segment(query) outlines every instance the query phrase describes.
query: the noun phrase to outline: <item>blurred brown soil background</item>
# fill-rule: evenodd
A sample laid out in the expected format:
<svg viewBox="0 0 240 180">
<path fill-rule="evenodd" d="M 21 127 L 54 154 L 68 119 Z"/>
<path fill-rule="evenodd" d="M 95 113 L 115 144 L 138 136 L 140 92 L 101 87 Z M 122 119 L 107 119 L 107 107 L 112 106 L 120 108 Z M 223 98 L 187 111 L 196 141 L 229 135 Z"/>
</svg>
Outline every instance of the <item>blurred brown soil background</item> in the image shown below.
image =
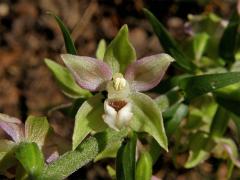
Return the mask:
<svg viewBox="0 0 240 180">
<path fill-rule="evenodd" d="M 90 56 L 95 56 L 95 50 L 100 39 L 103 38 L 108 42 L 115 36 L 119 29 L 124 24 L 128 24 L 130 33 L 130 39 L 136 49 L 139 58 L 146 55 L 162 52 L 162 48 L 142 12 L 142 8 L 145 7 L 151 10 L 169 29 L 172 34 L 179 40 L 184 37 L 183 26 L 189 13 L 196 14 L 205 11 L 216 11 L 220 16 L 228 18 L 232 5 L 231 1 L 221 1 L 217 0 L 201 2 L 186 0 L 182 1 L 164 0 L 75 0 L 0 0 L 0 112 L 18 117 L 23 120 L 30 114 L 35 115 L 46 115 L 49 109 L 55 106 L 63 103 L 70 102 L 59 90 L 44 62 L 44 58 L 49 58 L 61 63 L 59 55 L 65 52 L 63 40 L 60 29 L 54 19 L 46 14 L 47 11 L 51 11 L 61 17 L 72 33 L 79 55 Z M 70 137 L 72 132 L 72 124 L 61 115 L 55 115 L 50 119 L 56 131 L 60 132 L 62 136 Z M 106 179 L 106 172 L 101 170 L 100 166 L 94 165 L 87 177 L 92 180 L 97 177 L 93 174 L 98 174 L 99 179 Z M 172 172 L 167 176 L 165 169 L 162 177 L 168 177 L 167 179 L 185 179 L 181 175 L 187 172 Z"/>
</svg>

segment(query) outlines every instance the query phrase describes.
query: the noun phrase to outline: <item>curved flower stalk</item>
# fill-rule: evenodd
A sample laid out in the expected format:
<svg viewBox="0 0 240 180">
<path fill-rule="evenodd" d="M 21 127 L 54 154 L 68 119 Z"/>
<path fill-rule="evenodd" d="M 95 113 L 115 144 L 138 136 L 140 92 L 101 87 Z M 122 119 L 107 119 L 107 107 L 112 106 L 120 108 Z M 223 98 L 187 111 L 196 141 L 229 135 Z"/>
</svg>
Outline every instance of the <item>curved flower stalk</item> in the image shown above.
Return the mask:
<svg viewBox="0 0 240 180">
<path fill-rule="evenodd" d="M 107 91 L 107 97 L 104 97 L 98 94 L 91 98 L 99 101 L 89 99 L 88 106 L 89 111 L 88 113 L 84 110 L 85 103 L 80 108 L 76 118 L 73 140 L 73 148 L 74 150 L 77 146 L 89 132 L 99 130 L 99 126 L 103 126 L 103 130 L 107 125 L 101 125 L 105 123 L 111 128 L 118 131 L 123 128 L 130 127 L 137 131 L 144 131 L 150 133 L 159 143 L 163 148 L 167 149 L 167 141 L 160 111 L 151 98 L 144 94 L 140 93 L 142 91 L 147 91 L 158 85 L 165 73 L 170 63 L 174 61 L 172 57 L 164 53 L 150 56 L 137 60 L 135 58 L 135 52 L 127 38 L 127 27 L 124 26 L 113 41 L 109 45 L 105 53 L 103 61 L 101 60 L 89 57 L 66 54 L 61 55 L 63 61 L 74 77 L 79 86 L 92 92 L 102 92 Z M 89 121 L 91 121 L 88 114 L 93 115 L 96 111 L 101 112 L 93 118 L 94 123 Z M 84 113 L 86 113 L 86 118 L 82 118 Z M 95 97 L 99 95 L 99 99 Z M 85 129 L 89 127 L 89 131 Z M 84 129 L 84 124 L 87 127 Z M 101 110 L 100 106 L 104 108 Z"/>
</svg>

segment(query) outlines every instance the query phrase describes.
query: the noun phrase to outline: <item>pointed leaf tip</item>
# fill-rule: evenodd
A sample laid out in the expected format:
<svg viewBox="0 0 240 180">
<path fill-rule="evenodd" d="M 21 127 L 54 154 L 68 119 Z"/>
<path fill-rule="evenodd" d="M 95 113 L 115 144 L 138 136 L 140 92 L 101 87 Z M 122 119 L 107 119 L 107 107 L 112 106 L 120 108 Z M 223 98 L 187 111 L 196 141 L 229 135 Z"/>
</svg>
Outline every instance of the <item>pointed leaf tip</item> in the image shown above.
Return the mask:
<svg viewBox="0 0 240 180">
<path fill-rule="evenodd" d="M 104 60 L 111 68 L 114 74 L 119 72 L 123 73 L 128 65 L 134 61 L 136 60 L 136 53 L 134 48 L 129 40 L 128 33 L 128 29 L 127 25 L 124 25 L 119 31 L 115 38 L 113 39 L 107 48 L 105 53 L 104 56 Z"/>
<path fill-rule="evenodd" d="M 97 91 L 103 89 L 104 89 L 105 85 L 106 85 L 107 81 L 111 80 L 112 76 L 112 73 L 110 68 L 108 65 L 101 61 L 90 57 L 82 56 L 77 56 L 69 54 L 62 54 L 61 57 L 67 67 L 73 75 L 74 76 L 76 81 L 79 85 L 81 87 L 85 89 L 87 89 L 91 91 Z"/>
</svg>

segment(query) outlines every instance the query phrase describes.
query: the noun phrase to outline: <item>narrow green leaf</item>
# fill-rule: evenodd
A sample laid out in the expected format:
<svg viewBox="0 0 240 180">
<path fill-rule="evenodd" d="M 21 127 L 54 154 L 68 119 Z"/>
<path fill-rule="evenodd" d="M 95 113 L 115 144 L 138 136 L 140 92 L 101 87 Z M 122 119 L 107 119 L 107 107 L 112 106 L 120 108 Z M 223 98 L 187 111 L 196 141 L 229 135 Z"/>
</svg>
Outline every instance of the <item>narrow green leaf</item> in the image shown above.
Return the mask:
<svg viewBox="0 0 240 180">
<path fill-rule="evenodd" d="M 240 21 L 240 17 L 237 11 L 235 10 L 230 18 L 228 25 L 225 30 L 221 38 L 219 45 L 219 54 L 221 58 L 222 58 L 227 62 L 234 62 L 235 60 L 235 54 L 237 42 L 237 39 L 239 34 L 238 30 Z"/>
<path fill-rule="evenodd" d="M 227 128 L 227 127 L 229 120 L 229 112 L 225 109 L 223 107 L 219 106 L 212 121 L 210 129 L 210 135 L 214 137 L 222 137 L 224 135 L 225 131 Z"/>
<path fill-rule="evenodd" d="M 188 111 L 188 106 L 184 105 L 185 104 L 180 104 L 180 105 L 177 109 L 175 113 L 171 119 L 167 122 L 166 127 L 166 131 L 169 136 L 173 134 L 175 130 L 176 131 L 177 130 L 180 123 L 183 118 L 187 115 Z"/>
<path fill-rule="evenodd" d="M 116 165 L 116 175 L 117 180 L 131 180 L 135 179 L 135 172 L 136 160 L 135 162 L 136 154 L 136 145 L 137 137 L 135 133 L 133 132 L 132 131 L 131 137 L 129 137 L 126 141 L 122 143 L 122 145 L 119 150 L 117 154 Z"/>
<path fill-rule="evenodd" d="M 194 72 L 196 67 L 195 66 L 189 59 L 178 47 L 176 43 L 171 37 L 167 31 L 164 27 L 158 20 L 149 10 L 145 9 L 144 10 L 145 15 L 148 19 L 148 20 L 152 26 L 154 31 L 158 37 L 161 44 L 167 53 L 168 53 L 172 56 L 173 56 L 176 61 L 177 65 L 182 69 L 187 72 Z"/>
<path fill-rule="evenodd" d="M 98 45 L 96 52 L 96 58 L 100 60 L 103 60 L 106 49 L 106 41 L 103 39 L 101 39 Z"/>
<path fill-rule="evenodd" d="M 127 134 L 127 129 L 124 129 L 120 131 L 116 131 L 112 129 L 108 128 L 106 131 L 99 133 L 94 136 L 98 139 L 99 139 L 99 143 L 98 141 L 100 151 L 98 155 L 97 156 L 94 161 L 97 161 L 106 158 L 111 158 L 116 157 L 117 152 L 125 136 L 126 138 Z"/>
<path fill-rule="evenodd" d="M 161 113 L 156 103 L 148 96 L 144 94 L 140 93 L 133 93 L 130 98 L 131 98 L 133 106 L 133 118 L 130 125 L 135 131 L 140 132 L 138 131 L 146 132 L 153 136 L 163 149 L 164 148 L 167 152 L 168 148 L 168 145 L 167 136 L 166 136 Z"/>
<path fill-rule="evenodd" d="M 52 73 L 62 91 L 63 91 L 64 94 L 71 98 L 79 98 L 81 97 L 86 98 L 91 96 L 91 93 L 87 90 L 83 89 L 79 86 L 76 83 L 70 72 L 64 67 L 53 61 L 49 59 L 45 59 L 45 62 L 48 67 Z"/>
<path fill-rule="evenodd" d="M 128 38 L 128 29 L 127 25 L 124 25 L 119 31 L 117 35 L 112 41 L 107 48 L 104 57 L 104 61 L 111 67 L 113 74 L 119 72 L 124 73 L 127 66 L 131 63 L 136 60 L 136 53 L 134 48 L 130 42 Z"/>
<path fill-rule="evenodd" d="M 211 74 L 196 76 L 188 77 L 183 79 L 179 82 L 179 86 L 184 90 L 188 99 L 192 99 L 198 96 L 200 96 L 206 93 L 215 91 L 216 90 L 223 87 L 236 83 L 240 81 L 240 72 L 230 72 L 228 73 Z"/>
<path fill-rule="evenodd" d="M 94 96 L 85 101 L 79 109 L 76 115 L 75 120 L 74 130 L 72 140 L 72 148 L 73 150 L 77 148 L 77 147 L 90 132 L 93 131 L 97 132 L 105 130 L 107 127 L 102 118 L 102 116 L 104 113 L 104 107 L 103 103 L 104 97 L 100 94 L 98 94 Z"/>
<path fill-rule="evenodd" d="M 31 178 L 36 178 L 41 174 L 44 167 L 44 158 L 42 153 L 38 147 L 36 143 L 21 143 L 17 149 L 16 152 L 16 157 L 22 165 Z"/>
<path fill-rule="evenodd" d="M 239 107 L 240 101 L 240 83 L 236 83 L 238 84 L 232 84 L 234 85 L 227 86 L 218 90 L 214 92 L 215 98 L 218 103 L 219 104 L 223 107 L 231 112 L 232 112 L 237 115 L 240 115 Z"/>
<path fill-rule="evenodd" d="M 239 101 L 237 100 L 233 100 L 225 98 L 218 96 L 216 98 L 217 103 L 229 111 L 232 112 L 237 115 L 240 116 L 239 105 Z"/>
<path fill-rule="evenodd" d="M 62 21 L 59 17 L 50 12 L 48 14 L 54 17 L 60 28 L 62 32 L 62 34 L 64 38 L 65 45 L 67 53 L 71 54 L 76 55 L 77 53 L 74 43 L 72 39 L 69 31 Z"/>
<path fill-rule="evenodd" d="M 49 125 L 48 121 L 46 117 L 43 117 L 29 116 L 26 121 L 25 126 L 25 134 L 26 140 L 30 142 L 34 142 L 38 144 L 40 147 L 44 145 L 44 142 L 47 135 L 49 129 Z"/>
<path fill-rule="evenodd" d="M 144 152 L 143 152 L 140 157 L 137 163 L 136 172 L 136 178 L 134 179 L 139 180 L 151 180 L 152 174 L 152 161 L 151 156 L 148 151 Z"/>
<path fill-rule="evenodd" d="M 195 56 L 195 60 L 198 60 L 196 61 L 200 60 L 200 59 L 202 56 L 205 50 L 209 39 L 209 35 L 206 33 L 198 33 L 200 34 L 196 34 L 193 41 L 193 47 Z"/>
<path fill-rule="evenodd" d="M 88 163 L 93 160 L 96 156 L 99 150 L 98 147 L 98 142 L 96 138 L 90 137 L 92 138 L 89 138 L 79 146 L 76 150 L 67 152 L 61 156 L 55 161 L 44 168 L 43 172 L 39 178 L 37 179 L 40 180 L 61 180 L 66 178 L 74 172 Z"/>
</svg>

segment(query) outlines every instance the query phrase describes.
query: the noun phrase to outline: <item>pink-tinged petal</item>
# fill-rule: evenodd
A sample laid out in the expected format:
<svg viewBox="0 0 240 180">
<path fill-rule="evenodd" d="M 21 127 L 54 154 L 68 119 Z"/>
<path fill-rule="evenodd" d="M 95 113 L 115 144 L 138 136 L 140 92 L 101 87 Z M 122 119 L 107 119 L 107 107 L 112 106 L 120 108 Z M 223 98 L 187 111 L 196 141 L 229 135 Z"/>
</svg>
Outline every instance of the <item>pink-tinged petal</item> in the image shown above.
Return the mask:
<svg viewBox="0 0 240 180">
<path fill-rule="evenodd" d="M 240 162 L 237 158 L 237 157 L 236 153 L 234 153 L 232 148 L 231 148 L 229 144 L 223 144 L 224 149 L 225 149 L 228 154 L 230 158 L 234 164 L 235 165 L 239 168 L 240 168 Z"/>
<path fill-rule="evenodd" d="M 0 114 L 0 128 L 2 128 L 15 142 L 19 142 L 23 139 L 24 135 L 23 125 L 22 125 L 20 120 L 17 119 L 4 114 Z"/>
<path fill-rule="evenodd" d="M 51 153 L 53 154 L 49 154 L 51 155 L 47 158 L 46 162 L 49 164 L 53 162 L 59 158 L 59 154 L 57 150 L 53 152 Z"/>
<path fill-rule="evenodd" d="M 152 176 L 151 179 L 152 180 L 159 180 L 161 179 L 156 176 Z"/>
<path fill-rule="evenodd" d="M 132 88 L 137 91 L 146 91 L 153 88 L 154 87 L 160 82 L 166 71 L 171 62 L 175 61 L 174 60 L 170 55 L 162 53 L 162 54 L 153 55 L 151 56 L 145 57 L 131 64 L 127 69 L 125 74 L 125 78 L 128 80 L 131 85 Z"/>
<path fill-rule="evenodd" d="M 61 55 L 61 56 L 68 69 L 70 70 L 79 86 L 85 89 L 87 89 L 91 91 L 98 91 L 104 89 L 106 85 L 107 81 L 111 80 L 112 78 L 112 72 L 110 68 L 107 64 L 100 60 L 95 59 L 90 57 L 81 56 L 77 56 L 68 54 Z"/>
</svg>

